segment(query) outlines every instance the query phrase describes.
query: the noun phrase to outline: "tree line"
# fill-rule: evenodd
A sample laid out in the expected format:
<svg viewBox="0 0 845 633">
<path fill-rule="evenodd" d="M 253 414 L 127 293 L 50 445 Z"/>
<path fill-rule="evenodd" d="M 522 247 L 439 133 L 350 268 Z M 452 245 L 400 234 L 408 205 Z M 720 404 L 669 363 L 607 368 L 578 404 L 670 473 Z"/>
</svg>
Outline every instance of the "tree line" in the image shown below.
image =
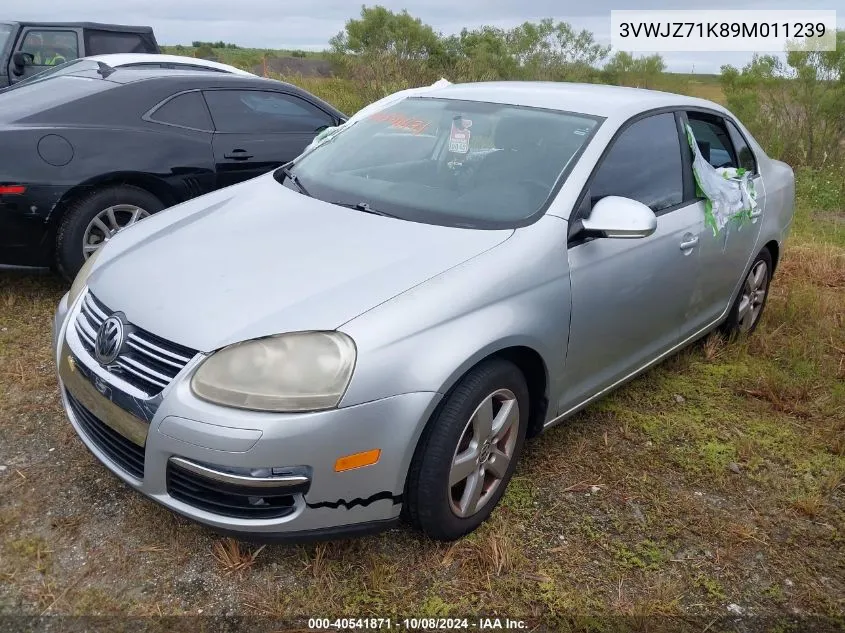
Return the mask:
<svg viewBox="0 0 845 633">
<path fill-rule="evenodd" d="M 358 78 L 387 79 L 450 77 L 453 81 L 512 80 L 525 79 L 559 81 L 563 80 L 625 82 L 649 87 L 665 69 L 665 62 L 660 55 L 636 58 L 625 52 L 610 53 L 610 47 L 597 42 L 593 33 L 573 28 L 569 23 L 548 18 L 537 22 L 528 22 L 510 29 L 486 26 L 474 29 L 463 29 L 459 34 L 443 35 L 406 11 L 394 12 L 381 6 L 363 6 L 359 17 L 348 20 L 344 29 L 330 40 L 330 54 L 341 72 Z"/>
<path fill-rule="evenodd" d="M 636 57 L 625 51 L 611 52 L 610 47 L 597 42 L 592 32 L 573 28 L 569 23 L 548 18 L 507 29 L 490 26 L 462 30 L 459 34 L 443 35 L 406 11 L 394 12 L 380 6 L 362 7 L 359 16 L 348 20 L 343 31 L 331 38 L 329 54 L 339 76 L 355 80 L 368 101 L 405 87 L 423 85 L 443 76 L 452 81 L 530 80 L 599 82 L 688 93 L 690 77 L 666 73 L 666 63 L 659 54 Z M 835 51 L 818 51 L 811 48 L 797 48 L 785 56 L 755 55 L 752 61 L 741 69 L 728 65 L 721 67 L 720 83 L 722 100 L 750 129 L 771 155 L 799 165 L 842 165 L 845 154 L 845 31 L 838 31 Z"/>
</svg>

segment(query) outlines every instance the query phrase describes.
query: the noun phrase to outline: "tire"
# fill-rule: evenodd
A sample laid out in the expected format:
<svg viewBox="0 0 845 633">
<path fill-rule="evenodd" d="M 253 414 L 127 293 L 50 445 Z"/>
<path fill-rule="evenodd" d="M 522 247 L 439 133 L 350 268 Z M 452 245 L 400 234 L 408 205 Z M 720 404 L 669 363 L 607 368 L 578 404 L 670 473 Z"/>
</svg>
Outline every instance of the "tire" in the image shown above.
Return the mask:
<svg viewBox="0 0 845 633">
<path fill-rule="evenodd" d="M 757 327 L 761 319 L 768 295 L 773 271 L 773 263 L 771 255 L 768 249 L 764 248 L 755 259 L 747 273 L 741 289 L 732 307 L 726 320 L 721 327 L 722 332 L 733 338 L 741 334 L 751 334 Z M 757 276 L 761 269 L 764 274 L 759 279 Z M 758 288 L 757 281 L 762 281 L 763 286 Z M 748 301 L 752 307 L 745 310 Z"/>
<path fill-rule="evenodd" d="M 449 393 L 428 422 L 420 440 L 410 467 L 405 492 L 404 517 L 431 538 L 444 541 L 454 540 L 474 530 L 488 518 L 501 498 L 512 476 L 524 444 L 529 417 L 529 393 L 523 373 L 511 362 L 501 359 L 492 359 L 481 363 L 469 371 Z M 492 436 L 493 444 L 489 451 L 479 439 L 474 422 L 481 424 L 489 400 L 493 432 L 507 417 L 506 412 L 516 406 L 516 416 L 511 416 L 507 431 Z M 453 462 L 462 455 L 467 459 L 461 460 L 474 473 L 452 486 L 448 486 L 453 471 Z M 476 484 L 481 486 L 481 495 L 477 506 L 472 505 L 472 493 Z M 510 454 L 509 461 L 498 459 L 500 454 Z"/>
<path fill-rule="evenodd" d="M 164 205 L 157 197 L 143 189 L 128 185 L 117 185 L 94 190 L 70 202 L 65 210 L 57 233 L 56 252 L 56 265 L 59 272 L 67 281 L 72 281 L 85 261 L 84 247 L 86 243 L 86 234 L 90 225 L 99 214 L 113 207 L 118 207 L 118 225 L 123 217 L 127 222 L 131 214 L 127 209 L 134 207 L 142 210 L 148 216 L 163 209 Z"/>
</svg>

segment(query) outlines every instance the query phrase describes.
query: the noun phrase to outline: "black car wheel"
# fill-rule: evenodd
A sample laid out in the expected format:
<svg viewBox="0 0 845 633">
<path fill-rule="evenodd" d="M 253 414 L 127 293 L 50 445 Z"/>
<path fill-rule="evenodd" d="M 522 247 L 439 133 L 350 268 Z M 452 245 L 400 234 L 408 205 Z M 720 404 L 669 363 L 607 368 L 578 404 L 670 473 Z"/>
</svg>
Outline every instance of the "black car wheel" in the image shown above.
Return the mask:
<svg viewBox="0 0 845 633">
<path fill-rule="evenodd" d="M 165 207 L 157 197 L 143 189 L 127 185 L 120 185 L 95 190 L 71 202 L 65 210 L 57 236 L 56 261 L 59 272 L 68 280 L 72 280 L 87 258 L 119 231 L 152 214 L 161 210 Z"/>
<path fill-rule="evenodd" d="M 434 414 L 422 435 L 409 471 L 406 489 L 404 512 L 410 522 L 433 538 L 440 540 L 454 540 L 474 530 L 489 517 L 502 496 L 515 468 L 525 440 L 529 410 L 529 395 L 524 377 L 516 365 L 501 359 L 493 359 L 479 364 L 463 377 Z"/>
</svg>

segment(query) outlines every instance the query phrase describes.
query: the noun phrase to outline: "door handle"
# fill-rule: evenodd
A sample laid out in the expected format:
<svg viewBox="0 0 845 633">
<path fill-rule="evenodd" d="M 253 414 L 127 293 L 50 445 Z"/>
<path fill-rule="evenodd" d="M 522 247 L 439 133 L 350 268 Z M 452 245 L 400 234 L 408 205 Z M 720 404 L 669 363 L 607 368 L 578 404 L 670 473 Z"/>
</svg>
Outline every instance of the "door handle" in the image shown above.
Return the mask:
<svg viewBox="0 0 845 633">
<path fill-rule="evenodd" d="M 691 249 L 696 246 L 699 242 L 699 236 L 695 236 L 688 238 L 685 237 L 685 240 L 680 243 L 680 249 L 685 251 Z"/>
<path fill-rule="evenodd" d="M 247 150 L 241 149 L 235 149 L 230 152 L 225 154 L 224 153 L 224 158 L 234 160 L 247 160 L 253 158 L 253 155 L 247 153 Z"/>
</svg>

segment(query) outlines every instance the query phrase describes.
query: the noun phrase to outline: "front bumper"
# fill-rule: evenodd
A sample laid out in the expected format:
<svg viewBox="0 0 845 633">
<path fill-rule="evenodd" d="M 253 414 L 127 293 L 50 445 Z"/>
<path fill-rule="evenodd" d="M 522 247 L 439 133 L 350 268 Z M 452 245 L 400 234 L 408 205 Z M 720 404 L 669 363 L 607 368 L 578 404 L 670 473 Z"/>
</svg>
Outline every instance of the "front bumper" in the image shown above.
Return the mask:
<svg viewBox="0 0 845 633">
<path fill-rule="evenodd" d="M 189 378 L 202 356 L 190 363 L 158 397 L 142 401 L 89 356 L 72 325 L 79 307 L 68 306 L 66 296 L 59 305 L 54 323 L 54 343 L 63 403 L 72 425 L 90 451 L 128 485 L 175 512 L 219 530 L 265 540 L 289 537 L 305 538 L 353 533 L 389 523 L 398 518 L 405 478 L 419 435 L 439 400 L 439 393 L 405 394 L 335 410 L 297 414 L 274 414 L 230 409 L 199 400 L 190 390 Z M 258 499 L 259 511 L 237 512 L 235 517 L 220 496 L 211 503 L 198 502 L 192 494 L 214 479 L 213 472 L 231 476 L 223 491 L 242 492 L 240 501 Z M 277 517 L 265 511 L 267 501 L 249 485 L 262 478 L 271 486 L 283 477 L 298 477 Z M 335 473 L 337 458 L 374 449 L 382 451 L 376 465 Z M 186 496 L 179 468 L 187 463 L 210 469 L 207 477 L 195 469 L 189 476 L 200 477 L 200 486 Z M 237 490 L 238 477 L 247 477 L 244 490 Z M 279 485 L 272 493 L 284 497 L 285 485 Z M 141 465 L 132 467 L 135 454 Z M 97 427 L 97 420 L 108 428 Z"/>
</svg>

